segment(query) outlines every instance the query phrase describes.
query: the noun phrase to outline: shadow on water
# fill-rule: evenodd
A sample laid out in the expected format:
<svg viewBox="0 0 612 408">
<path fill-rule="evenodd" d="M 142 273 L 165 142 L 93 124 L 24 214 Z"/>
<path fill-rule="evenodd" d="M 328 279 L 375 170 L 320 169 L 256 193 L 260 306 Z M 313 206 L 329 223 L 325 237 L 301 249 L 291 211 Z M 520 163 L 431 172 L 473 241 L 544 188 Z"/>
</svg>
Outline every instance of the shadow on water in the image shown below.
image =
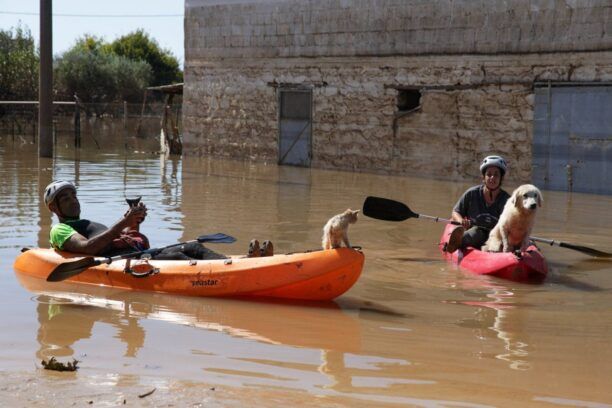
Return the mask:
<svg viewBox="0 0 612 408">
<path fill-rule="evenodd" d="M 395 257 L 391 257 L 388 259 L 395 260 L 406 262 L 425 263 L 425 264 L 429 263 L 430 264 L 445 264 L 446 262 L 447 261 L 437 258 L 429 258 L 411 257 L 393 256 Z"/>
<path fill-rule="evenodd" d="M 572 289 L 580 291 L 593 292 L 602 292 L 612 290 L 609 288 L 605 288 L 592 284 L 587 281 L 588 277 L 586 277 L 582 280 L 570 275 L 576 271 L 578 275 L 584 275 L 589 272 L 595 272 L 608 273 L 612 267 L 612 259 L 602 259 L 590 258 L 570 264 L 566 264 L 553 261 L 549 261 L 550 274 L 547 278 L 547 283 L 556 284 Z"/>
<path fill-rule="evenodd" d="M 601 287 L 590 284 L 587 282 L 576 279 L 566 275 L 557 275 L 559 276 L 549 278 L 548 281 L 550 283 L 558 284 L 575 290 L 589 292 L 601 292 L 610 291 L 610 289 L 606 289 Z"/>
<path fill-rule="evenodd" d="M 349 310 L 367 314 L 374 314 L 384 316 L 389 316 L 407 318 L 413 317 L 412 316 L 404 312 L 399 311 L 389 307 L 381 303 L 355 298 L 349 296 L 345 296 L 334 301 L 344 310 Z"/>
</svg>

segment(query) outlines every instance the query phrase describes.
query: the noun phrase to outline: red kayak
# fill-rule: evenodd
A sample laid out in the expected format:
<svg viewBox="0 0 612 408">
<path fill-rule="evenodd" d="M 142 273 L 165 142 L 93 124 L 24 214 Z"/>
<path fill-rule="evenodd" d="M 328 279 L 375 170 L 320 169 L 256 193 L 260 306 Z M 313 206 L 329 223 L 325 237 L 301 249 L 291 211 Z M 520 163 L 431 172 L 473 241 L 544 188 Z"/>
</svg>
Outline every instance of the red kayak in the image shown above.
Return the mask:
<svg viewBox="0 0 612 408">
<path fill-rule="evenodd" d="M 448 261 L 474 274 L 487 274 L 516 281 L 540 281 L 544 279 L 549 271 L 544 257 L 536 246 L 532 244 L 525 251 L 518 255 L 514 253 L 505 252 L 501 253 L 484 252 L 472 247 L 457 250 L 453 253 L 447 253 L 443 251 L 444 246 L 448 241 L 450 234 L 456 226 L 449 223 L 445 228 L 440 241 L 439 247 Z"/>
</svg>

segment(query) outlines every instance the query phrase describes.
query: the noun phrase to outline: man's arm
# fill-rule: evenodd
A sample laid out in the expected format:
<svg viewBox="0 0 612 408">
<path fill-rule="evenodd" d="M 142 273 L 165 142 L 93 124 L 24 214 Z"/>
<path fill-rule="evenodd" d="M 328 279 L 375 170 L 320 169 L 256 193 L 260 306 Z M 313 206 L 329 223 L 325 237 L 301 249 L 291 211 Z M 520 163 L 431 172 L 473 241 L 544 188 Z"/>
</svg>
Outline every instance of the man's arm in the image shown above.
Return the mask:
<svg viewBox="0 0 612 408">
<path fill-rule="evenodd" d="M 471 224 L 469 218 L 465 217 L 461 214 L 467 214 L 467 208 L 469 197 L 468 199 L 468 194 L 469 190 L 463 194 L 455 205 L 452 212 L 451 216 L 451 220 L 455 221 L 462 224 L 465 229 L 469 228 Z"/>
<path fill-rule="evenodd" d="M 119 237 L 124 228 L 137 225 L 138 220 L 142 220 L 146 212 L 146 207 L 135 207 L 128 210 L 122 219 L 116 223 L 107 230 L 91 238 L 87 238 L 78 233 L 74 233 L 65 242 L 62 249 L 66 251 L 91 255 L 98 255 L 103 251 L 111 244 L 113 240 Z"/>
<path fill-rule="evenodd" d="M 452 214 L 451 219 L 454 221 L 461 223 L 464 228 L 469 228 L 471 224 L 469 218 L 465 217 L 465 218 L 460 214 L 457 212 L 453 211 Z"/>
</svg>

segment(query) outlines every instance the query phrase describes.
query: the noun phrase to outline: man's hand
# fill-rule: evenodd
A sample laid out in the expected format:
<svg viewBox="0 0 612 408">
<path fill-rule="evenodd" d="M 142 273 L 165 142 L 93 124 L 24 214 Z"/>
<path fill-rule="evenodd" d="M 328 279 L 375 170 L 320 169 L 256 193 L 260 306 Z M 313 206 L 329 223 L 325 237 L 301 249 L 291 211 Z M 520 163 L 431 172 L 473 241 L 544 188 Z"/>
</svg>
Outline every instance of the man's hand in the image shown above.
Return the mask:
<svg viewBox="0 0 612 408">
<path fill-rule="evenodd" d="M 107 230 L 93 237 L 87 238 L 78 233 L 74 233 L 64 244 L 63 249 L 72 252 L 87 254 L 97 256 L 109 249 L 115 239 L 120 239 L 124 230 L 138 230 L 139 223 L 143 221 L 147 214 L 147 209 L 145 205 L 141 203 L 138 205 L 130 208 L 121 219 Z"/>
<path fill-rule="evenodd" d="M 451 215 L 451 220 L 452 220 L 461 224 L 466 230 L 469 229 L 472 224 L 472 221 L 467 217 L 463 217 L 462 215 L 455 211 L 453 211 Z"/>
<path fill-rule="evenodd" d="M 130 208 L 124 215 L 124 222 L 126 227 L 133 229 L 137 229 L 138 225 L 143 222 L 146 217 L 147 213 L 147 209 L 145 205 L 141 202 L 136 206 Z"/>
</svg>

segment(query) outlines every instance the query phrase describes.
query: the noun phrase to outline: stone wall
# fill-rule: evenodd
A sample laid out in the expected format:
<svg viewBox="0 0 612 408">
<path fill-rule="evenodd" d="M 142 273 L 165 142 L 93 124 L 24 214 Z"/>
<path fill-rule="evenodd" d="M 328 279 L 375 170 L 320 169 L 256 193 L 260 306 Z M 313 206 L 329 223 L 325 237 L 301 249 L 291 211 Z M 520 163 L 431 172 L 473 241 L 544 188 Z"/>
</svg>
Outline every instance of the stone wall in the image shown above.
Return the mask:
<svg viewBox="0 0 612 408">
<path fill-rule="evenodd" d="M 460 179 L 477 177 L 477 163 L 485 154 L 498 153 L 507 157 L 511 167 L 510 180 L 530 181 L 534 81 L 610 81 L 612 77 L 612 50 L 610 32 L 611 8 L 608 2 L 572 1 L 572 7 L 557 1 L 518 1 L 492 2 L 468 1 L 364 0 L 220 2 L 187 0 L 185 26 L 186 40 L 185 88 L 183 114 L 185 153 L 277 162 L 278 158 L 278 85 L 303 85 L 313 88 L 312 166 L 318 167 Z M 422 93 L 420 110 L 396 118 L 398 88 L 418 88 Z M 448 28 L 475 29 L 473 41 L 446 38 Z M 509 30 L 500 15 L 515 16 L 515 31 Z M 315 31 L 313 41 L 300 42 L 305 30 Z M 591 35 L 586 26 L 599 26 L 599 35 Z M 328 35 L 318 46 L 317 33 Z M 409 31 L 412 40 L 398 40 Z M 286 23 L 291 14 L 296 21 Z"/>
<path fill-rule="evenodd" d="M 606 0 L 330 0 L 186 0 L 185 21 L 186 60 L 220 58 L 255 58 L 331 56 L 364 56 L 487 53 L 514 53 L 609 50 L 612 46 L 612 4 Z"/>
</svg>

